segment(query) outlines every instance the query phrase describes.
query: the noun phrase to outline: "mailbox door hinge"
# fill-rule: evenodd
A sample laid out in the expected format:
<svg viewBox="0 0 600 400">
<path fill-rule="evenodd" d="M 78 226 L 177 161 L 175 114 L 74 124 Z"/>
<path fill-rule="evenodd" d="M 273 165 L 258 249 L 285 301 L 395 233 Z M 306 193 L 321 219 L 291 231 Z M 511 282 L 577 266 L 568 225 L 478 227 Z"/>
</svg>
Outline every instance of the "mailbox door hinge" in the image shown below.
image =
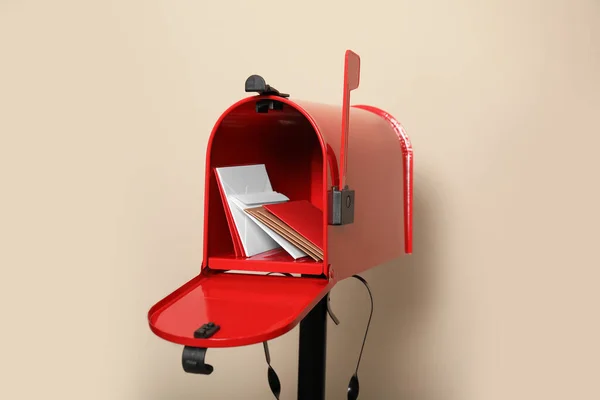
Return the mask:
<svg viewBox="0 0 600 400">
<path fill-rule="evenodd" d="M 329 200 L 328 209 L 328 220 L 330 225 L 344 225 L 354 223 L 355 195 L 354 190 L 349 189 L 347 185 L 341 190 L 333 186 L 328 193 Z"/>
</svg>

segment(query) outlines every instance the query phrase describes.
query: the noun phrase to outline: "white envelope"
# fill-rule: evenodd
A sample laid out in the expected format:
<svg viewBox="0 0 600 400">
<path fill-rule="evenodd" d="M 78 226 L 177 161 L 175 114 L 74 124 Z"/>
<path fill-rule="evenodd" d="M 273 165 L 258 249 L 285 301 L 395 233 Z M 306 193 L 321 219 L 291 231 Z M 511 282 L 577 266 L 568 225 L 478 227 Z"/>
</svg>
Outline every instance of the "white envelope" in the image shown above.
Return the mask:
<svg viewBox="0 0 600 400">
<path fill-rule="evenodd" d="M 290 200 L 286 196 L 280 193 L 273 191 L 264 191 L 266 192 L 253 193 L 241 194 L 237 194 L 233 196 L 244 204 L 250 207 L 257 207 L 261 205 L 268 204 L 274 204 L 284 202 Z"/>
<path fill-rule="evenodd" d="M 308 255 L 294 245 L 282 236 L 254 217 L 244 212 L 247 218 L 248 218 L 255 223 L 284 249 L 289 254 L 295 259 L 299 259 Z M 264 202 L 260 202 L 261 197 L 254 194 L 250 196 L 246 195 L 233 195 L 231 201 L 242 211 L 246 209 L 266 204 L 275 204 L 272 201 L 276 197 L 269 194 L 261 198 L 267 200 L 271 199 L 270 203 Z M 253 202 L 250 204 L 245 204 L 239 199 L 247 199 Z M 284 200 L 282 201 L 278 201 L 275 203 L 286 201 L 288 200 Z M 282 196 L 284 195 L 278 194 Z"/>
<path fill-rule="evenodd" d="M 257 224 L 252 221 L 244 211 L 234 204 L 232 196 L 239 195 L 249 196 L 244 199 L 254 205 L 260 205 L 262 200 L 271 204 L 290 200 L 284 195 L 273 191 L 266 169 L 264 164 L 216 168 L 216 172 L 225 196 L 245 253 L 249 257 L 281 246 Z"/>
</svg>

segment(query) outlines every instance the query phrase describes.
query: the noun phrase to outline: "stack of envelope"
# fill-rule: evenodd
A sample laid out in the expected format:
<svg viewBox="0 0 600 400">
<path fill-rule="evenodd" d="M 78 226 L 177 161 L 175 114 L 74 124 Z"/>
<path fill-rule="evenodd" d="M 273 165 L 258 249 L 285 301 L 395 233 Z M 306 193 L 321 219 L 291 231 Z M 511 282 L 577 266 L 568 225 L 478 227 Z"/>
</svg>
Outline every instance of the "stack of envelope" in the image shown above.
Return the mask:
<svg viewBox="0 0 600 400">
<path fill-rule="evenodd" d="M 273 190 L 264 164 L 249 165 L 215 168 L 216 176 L 233 240 L 236 255 L 249 257 L 278 248 L 282 248 L 294 259 L 310 257 L 317 261 L 323 260 L 322 250 L 307 245 L 306 240 L 299 239 L 297 235 L 291 235 L 289 230 L 282 229 L 280 225 L 274 224 L 273 220 L 259 214 L 259 210 L 267 210 L 262 207 L 288 204 L 292 207 L 288 209 L 302 221 L 306 216 L 296 214 L 296 211 L 307 211 L 306 207 L 299 208 L 285 195 Z M 320 220 L 315 220 L 313 212 L 310 220 L 316 223 L 316 229 L 312 226 L 313 233 L 323 228 Z"/>
</svg>

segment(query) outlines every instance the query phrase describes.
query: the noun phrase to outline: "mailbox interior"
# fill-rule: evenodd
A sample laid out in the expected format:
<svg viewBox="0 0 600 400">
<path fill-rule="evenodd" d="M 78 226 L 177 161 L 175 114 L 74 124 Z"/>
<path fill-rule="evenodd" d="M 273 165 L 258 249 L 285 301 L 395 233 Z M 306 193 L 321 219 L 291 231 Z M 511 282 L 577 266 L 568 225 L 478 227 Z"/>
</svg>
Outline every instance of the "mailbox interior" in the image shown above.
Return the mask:
<svg viewBox="0 0 600 400">
<path fill-rule="evenodd" d="M 324 273 L 323 266 L 327 259 L 326 248 L 324 262 L 317 262 L 307 257 L 296 261 L 281 248 L 250 257 L 236 257 L 233 242 L 226 217 L 224 205 L 221 198 L 214 169 L 219 167 L 254 164 L 265 164 L 273 189 L 287 196 L 292 200 L 307 200 L 319 209 L 325 212 L 323 151 L 319 136 L 308 119 L 289 102 L 278 102 L 282 109 L 259 113 L 256 109 L 257 97 L 233 107 L 225 113 L 215 127 L 208 148 L 207 155 L 206 196 L 205 265 L 214 270 L 231 270 L 273 272 L 319 275 Z M 327 235 L 325 216 L 323 222 L 323 235 Z"/>
</svg>

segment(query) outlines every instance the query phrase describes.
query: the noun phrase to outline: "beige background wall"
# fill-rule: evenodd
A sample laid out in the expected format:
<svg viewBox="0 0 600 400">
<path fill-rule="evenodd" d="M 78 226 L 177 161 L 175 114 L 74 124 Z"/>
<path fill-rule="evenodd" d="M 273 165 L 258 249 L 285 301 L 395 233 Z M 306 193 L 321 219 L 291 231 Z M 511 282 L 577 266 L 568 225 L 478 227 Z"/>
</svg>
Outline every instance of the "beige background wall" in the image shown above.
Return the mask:
<svg viewBox="0 0 600 400">
<path fill-rule="evenodd" d="M 353 101 L 381 106 L 403 121 L 415 148 L 415 255 L 365 273 L 375 293 L 375 315 L 361 370 L 362 399 L 393 400 L 600 399 L 600 292 L 599 231 L 600 3 L 596 0 L 454 1 L 270 2 L 232 1 L 32 1 L 0 0 L 0 382 L 1 399 L 177 400 L 194 399 L 269 399 L 265 367 L 261 346 L 210 351 L 207 356 L 217 369 L 211 377 L 186 376 L 180 368 L 180 348 L 152 336 L 145 322 L 148 307 L 198 272 L 201 260 L 204 151 L 209 131 L 221 111 L 242 96 L 245 77 L 256 72 L 292 96 L 336 104 L 341 100 L 341 58 L 346 47 L 356 50 L 363 58 L 362 84 Z M 357 282 L 347 281 L 335 288 L 332 301 L 343 325 L 330 327 L 328 399 L 344 399 L 368 311 L 366 294 Z M 284 399 L 294 399 L 298 331 L 294 331 L 272 342 L 273 363 L 283 382 Z"/>
</svg>

